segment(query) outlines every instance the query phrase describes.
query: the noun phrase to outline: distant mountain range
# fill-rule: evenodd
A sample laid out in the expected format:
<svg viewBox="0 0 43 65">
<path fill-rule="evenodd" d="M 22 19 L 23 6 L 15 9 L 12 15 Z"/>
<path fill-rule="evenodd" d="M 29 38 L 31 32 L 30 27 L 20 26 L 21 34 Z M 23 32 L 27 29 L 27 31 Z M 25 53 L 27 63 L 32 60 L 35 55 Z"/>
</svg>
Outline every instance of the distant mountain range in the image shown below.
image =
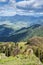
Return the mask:
<svg viewBox="0 0 43 65">
<path fill-rule="evenodd" d="M 41 36 L 42 38 L 43 34 L 43 25 L 39 24 L 30 25 L 32 26 L 25 28 L 27 27 L 24 27 L 18 30 L 16 30 L 13 28 L 5 24 L 1 25 L 0 26 L 0 41 L 3 42 L 8 42 L 13 41 L 14 42 L 23 41 L 27 41 L 28 39 L 33 37 L 34 36 Z"/>
</svg>

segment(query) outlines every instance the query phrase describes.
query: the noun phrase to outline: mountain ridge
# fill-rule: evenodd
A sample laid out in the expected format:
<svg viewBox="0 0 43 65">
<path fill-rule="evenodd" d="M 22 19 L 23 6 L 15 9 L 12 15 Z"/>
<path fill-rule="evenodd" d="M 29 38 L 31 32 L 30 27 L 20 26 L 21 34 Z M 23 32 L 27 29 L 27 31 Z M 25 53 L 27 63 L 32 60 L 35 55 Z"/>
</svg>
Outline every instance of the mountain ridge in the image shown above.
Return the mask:
<svg viewBox="0 0 43 65">
<path fill-rule="evenodd" d="M 26 41 L 30 38 L 34 36 L 43 36 L 43 26 L 39 24 L 35 24 L 31 26 L 26 28 L 27 27 L 24 27 L 20 29 L 15 31 L 12 27 L 8 27 L 4 24 L 2 25 L 0 25 L 0 41 L 2 42 L 3 41 L 7 41 L 5 42 L 10 41 L 8 42 L 12 41 L 15 42 L 22 41 Z M 2 29 L 2 30 L 1 31 L 1 29 Z M 39 31 L 38 32 L 38 30 L 39 30 Z M 41 33 L 38 33 L 39 32 Z"/>
</svg>

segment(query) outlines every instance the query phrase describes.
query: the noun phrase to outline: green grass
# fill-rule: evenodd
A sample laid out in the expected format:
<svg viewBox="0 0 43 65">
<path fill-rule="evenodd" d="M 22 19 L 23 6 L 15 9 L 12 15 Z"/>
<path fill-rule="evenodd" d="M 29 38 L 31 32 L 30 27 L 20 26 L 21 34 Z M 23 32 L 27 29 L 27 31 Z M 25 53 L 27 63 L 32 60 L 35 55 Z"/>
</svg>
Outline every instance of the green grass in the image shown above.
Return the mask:
<svg viewBox="0 0 43 65">
<path fill-rule="evenodd" d="M 40 65 L 38 64 L 42 65 L 38 58 L 37 58 L 34 54 L 27 56 L 20 54 L 14 57 L 9 57 L 5 59 L 1 59 L 0 61 L 0 65 Z"/>
<path fill-rule="evenodd" d="M 14 56 L 6 57 L 6 55 L 4 59 L 4 55 L 3 57 L 2 55 L 4 54 L 2 53 L 0 53 L 0 57 L 1 56 L 2 56 L 1 60 L 0 58 L 0 65 L 42 65 L 42 64 L 38 58 L 34 55 L 34 53 L 29 54 L 25 53 L 24 54 L 21 52 L 25 51 L 25 49 L 29 46 L 25 45 L 27 43 L 25 42 L 18 42 L 18 48 L 20 49 L 20 53 L 18 55 Z M 16 45 L 13 43 L 6 43 L 10 45 L 7 46 L 12 45 L 14 45 L 12 47 Z M 22 47 L 22 48 L 21 49 L 21 47 Z M 28 49 L 27 48 L 27 50 L 28 50 Z M 29 53 L 29 52 L 28 51 L 28 53 Z"/>
</svg>

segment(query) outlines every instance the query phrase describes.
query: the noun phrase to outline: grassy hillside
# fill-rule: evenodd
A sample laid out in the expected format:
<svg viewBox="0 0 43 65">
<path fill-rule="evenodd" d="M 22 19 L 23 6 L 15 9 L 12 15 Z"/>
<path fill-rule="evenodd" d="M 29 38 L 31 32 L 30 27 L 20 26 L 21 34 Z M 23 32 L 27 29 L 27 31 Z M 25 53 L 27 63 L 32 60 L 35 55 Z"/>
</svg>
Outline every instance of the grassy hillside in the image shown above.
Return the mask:
<svg viewBox="0 0 43 65">
<path fill-rule="evenodd" d="M 18 55 L 14 57 L 9 57 L 5 59 L 1 59 L 0 61 L 0 65 L 42 65 L 42 64 L 38 58 L 33 54 L 26 57 L 25 55 L 20 55 L 22 54 Z"/>
<path fill-rule="evenodd" d="M 43 26 L 39 26 L 39 27 L 32 29 L 33 28 L 29 28 L 27 32 L 26 37 L 24 37 L 24 40 L 29 40 L 27 39 L 31 38 L 35 36 L 38 36 L 43 37 Z"/>
<path fill-rule="evenodd" d="M 26 28 L 25 27 L 15 31 L 15 30 L 11 28 L 10 30 L 8 26 L 8 28 L 5 28 L 5 30 L 0 31 L 0 42 L 4 42 L 2 41 L 6 42 L 4 41 L 8 42 L 12 41 L 10 42 L 18 42 L 23 41 L 27 42 L 27 40 L 35 36 L 38 36 L 43 37 L 43 26 L 39 24 L 35 24 L 31 26 Z M 4 25 L 4 27 L 5 27 L 5 26 Z"/>
<path fill-rule="evenodd" d="M 43 37 L 43 26 L 39 26 L 33 25 L 33 26 L 26 28 L 23 29 L 16 32 L 15 35 L 11 35 L 10 38 L 11 41 L 13 37 L 14 40 L 12 40 L 16 42 L 19 41 L 26 41 L 31 38 L 35 36 L 38 36 Z"/>
<path fill-rule="evenodd" d="M 27 45 L 30 45 L 34 51 L 35 55 L 38 57 L 39 57 L 40 60 L 43 61 L 43 37 L 39 37 L 35 36 L 36 37 L 32 37 L 32 38 L 28 40 Z"/>
<path fill-rule="evenodd" d="M 40 53 L 40 48 L 42 53 L 43 52 L 43 50 L 42 50 L 43 46 L 40 46 L 40 43 L 41 43 L 41 45 L 43 44 L 43 38 L 42 37 L 34 37 L 28 40 L 28 42 L 18 42 L 18 43 L 14 43 L 14 42 L 0 42 L 0 65 L 8 65 L 9 63 L 10 65 L 42 65 L 42 64 L 39 57 L 40 56 L 42 58 L 43 56 L 41 56 L 39 54 Z M 38 52 L 37 50 L 39 50 Z M 38 53 L 38 54 L 35 54 Z M 36 44 L 37 43 L 37 44 Z M 40 47 L 39 46 L 40 46 Z M 43 54 L 42 54 L 43 55 Z M 38 55 L 38 56 L 37 55 Z M 42 60 L 43 60 L 43 59 Z M 43 62 L 43 61 L 42 62 Z"/>
</svg>

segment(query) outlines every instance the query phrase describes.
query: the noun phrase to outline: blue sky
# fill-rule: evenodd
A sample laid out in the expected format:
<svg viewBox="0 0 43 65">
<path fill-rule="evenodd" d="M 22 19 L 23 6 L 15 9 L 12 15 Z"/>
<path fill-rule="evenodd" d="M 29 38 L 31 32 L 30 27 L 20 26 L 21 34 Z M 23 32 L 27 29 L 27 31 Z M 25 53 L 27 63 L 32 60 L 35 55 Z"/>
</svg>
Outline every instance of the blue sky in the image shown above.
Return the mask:
<svg viewBox="0 0 43 65">
<path fill-rule="evenodd" d="M 38 22 L 36 23 L 38 23 L 42 22 L 43 24 L 43 0 L 0 0 L 0 24 L 6 23 L 5 24 L 10 24 L 15 23 L 13 24 L 17 23 L 18 27 L 20 25 L 24 25 L 29 26 L 30 24 Z M 40 20 L 40 21 L 39 22 L 39 20 Z M 8 23 L 7 22 L 8 20 Z M 25 27 L 26 26 L 24 26 L 24 27 Z"/>
</svg>

